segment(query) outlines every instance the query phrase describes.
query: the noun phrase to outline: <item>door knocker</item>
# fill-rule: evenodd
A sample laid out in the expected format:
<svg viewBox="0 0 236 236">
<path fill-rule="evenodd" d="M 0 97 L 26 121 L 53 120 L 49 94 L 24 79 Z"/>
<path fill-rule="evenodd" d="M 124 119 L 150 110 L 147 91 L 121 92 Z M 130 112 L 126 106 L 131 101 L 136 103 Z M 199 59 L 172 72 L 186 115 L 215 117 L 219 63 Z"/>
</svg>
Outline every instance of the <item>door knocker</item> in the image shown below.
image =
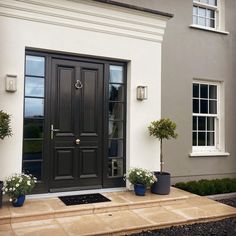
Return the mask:
<svg viewBox="0 0 236 236">
<path fill-rule="evenodd" d="M 75 88 L 77 89 L 81 89 L 83 86 L 80 80 L 77 80 L 75 84 Z"/>
</svg>

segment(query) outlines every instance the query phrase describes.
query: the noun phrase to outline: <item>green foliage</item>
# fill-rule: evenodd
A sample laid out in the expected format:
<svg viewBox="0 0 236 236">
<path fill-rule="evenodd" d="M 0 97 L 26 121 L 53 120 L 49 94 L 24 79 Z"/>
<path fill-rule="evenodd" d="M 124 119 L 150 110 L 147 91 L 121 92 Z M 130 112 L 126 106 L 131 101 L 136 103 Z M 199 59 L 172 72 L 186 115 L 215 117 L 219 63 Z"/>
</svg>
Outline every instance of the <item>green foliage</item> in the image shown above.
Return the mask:
<svg viewBox="0 0 236 236">
<path fill-rule="evenodd" d="M 151 122 L 151 125 L 148 127 L 150 136 L 153 136 L 159 139 L 160 140 L 164 139 L 177 138 L 177 134 L 175 132 L 176 128 L 176 124 L 173 122 L 168 118 L 164 119 L 162 119 L 155 121 Z"/>
<path fill-rule="evenodd" d="M 0 139 L 4 139 L 5 137 L 13 135 L 12 134 L 12 133 L 10 125 L 10 115 L 9 115 L 1 110 L 0 113 Z"/>
<path fill-rule="evenodd" d="M 131 168 L 128 172 L 125 178 L 130 181 L 130 183 L 134 185 L 137 184 L 142 184 L 148 187 L 152 185 L 156 180 L 156 179 L 152 172 L 149 171 L 141 168 Z"/>
<path fill-rule="evenodd" d="M 183 190 L 196 194 L 203 196 L 207 195 L 220 194 L 227 193 L 236 192 L 236 179 L 232 179 L 227 178 L 223 179 L 219 179 L 209 180 L 204 179 L 197 181 L 192 181 L 184 183 L 185 182 L 180 182 L 175 184 L 174 186 Z"/>
<path fill-rule="evenodd" d="M 3 194 L 5 194 L 9 195 L 10 199 L 10 201 L 14 201 L 16 199 L 21 195 L 25 195 L 31 193 L 31 192 L 34 187 L 36 182 L 36 178 L 31 175 L 21 174 L 14 174 L 6 179 L 4 182 L 3 190 Z"/>
</svg>

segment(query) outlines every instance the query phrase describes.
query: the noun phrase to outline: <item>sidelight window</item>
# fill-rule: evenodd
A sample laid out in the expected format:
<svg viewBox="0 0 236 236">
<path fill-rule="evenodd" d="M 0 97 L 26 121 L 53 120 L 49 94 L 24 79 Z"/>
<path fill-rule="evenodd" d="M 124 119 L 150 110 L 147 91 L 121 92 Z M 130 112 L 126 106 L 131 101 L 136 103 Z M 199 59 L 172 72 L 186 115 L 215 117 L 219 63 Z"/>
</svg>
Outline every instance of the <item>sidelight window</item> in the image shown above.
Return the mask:
<svg viewBox="0 0 236 236">
<path fill-rule="evenodd" d="M 124 138 L 125 130 L 125 90 L 124 71 L 124 67 L 117 65 L 109 65 L 109 99 L 108 103 L 109 115 L 108 138 L 108 177 L 118 177 L 123 176 L 125 153 L 124 147 L 125 145 L 125 136 Z"/>
<path fill-rule="evenodd" d="M 25 66 L 25 86 L 24 109 L 24 130 L 23 153 L 23 172 L 34 175 L 40 181 L 42 176 L 43 146 L 43 141 L 44 133 L 43 135 L 44 117 L 44 106 L 45 94 L 44 90 L 45 76 L 45 58 L 40 56 L 26 55 Z"/>
</svg>

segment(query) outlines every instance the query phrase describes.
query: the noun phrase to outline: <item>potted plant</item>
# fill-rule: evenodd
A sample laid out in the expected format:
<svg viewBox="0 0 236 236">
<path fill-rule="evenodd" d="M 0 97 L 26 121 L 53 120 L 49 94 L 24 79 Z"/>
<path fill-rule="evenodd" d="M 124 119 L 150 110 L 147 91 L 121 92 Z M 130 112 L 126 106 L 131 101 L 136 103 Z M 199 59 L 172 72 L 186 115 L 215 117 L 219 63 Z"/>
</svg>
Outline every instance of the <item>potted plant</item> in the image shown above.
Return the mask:
<svg viewBox="0 0 236 236">
<path fill-rule="evenodd" d="M 144 196 L 146 192 L 147 187 L 150 187 L 156 180 L 156 179 L 152 172 L 142 168 L 131 168 L 127 173 L 125 177 L 130 183 L 134 185 L 134 191 L 137 196 Z"/>
<path fill-rule="evenodd" d="M 15 174 L 7 178 L 4 182 L 3 190 L 3 194 L 7 194 L 10 198 L 10 201 L 14 207 L 19 207 L 23 206 L 25 199 L 25 195 L 31 193 L 34 187 L 36 182 L 36 178 L 31 175 L 27 175 L 23 173 L 24 174 Z"/>
<path fill-rule="evenodd" d="M 151 190 L 153 193 L 160 194 L 169 194 L 170 190 L 170 173 L 166 172 L 163 172 L 163 164 L 164 166 L 163 157 L 163 153 L 162 144 L 164 139 L 177 138 L 177 134 L 175 132 L 176 128 L 176 124 L 172 121 L 170 119 L 166 118 L 167 119 L 162 119 L 155 121 L 151 122 L 151 125 L 148 127 L 150 136 L 154 136 L 155 138 L 159 139 L 160 143 L 160 171 L 155 171 L 154 174 L 157 177 L 158 181 L 152 185 Z"/>
<path fill-rule="evenodd" d="M 2 141 L 5 137 L 13 135 L 12 134 L 12 133 L 10 125 L 10 115 L 6 113 L 1 110 L 0 111 L 0 139 L 2 139 Z M 0 180 L 0 209 L 2 206 L 2 195 L 3 181 Z"/>
</svg>

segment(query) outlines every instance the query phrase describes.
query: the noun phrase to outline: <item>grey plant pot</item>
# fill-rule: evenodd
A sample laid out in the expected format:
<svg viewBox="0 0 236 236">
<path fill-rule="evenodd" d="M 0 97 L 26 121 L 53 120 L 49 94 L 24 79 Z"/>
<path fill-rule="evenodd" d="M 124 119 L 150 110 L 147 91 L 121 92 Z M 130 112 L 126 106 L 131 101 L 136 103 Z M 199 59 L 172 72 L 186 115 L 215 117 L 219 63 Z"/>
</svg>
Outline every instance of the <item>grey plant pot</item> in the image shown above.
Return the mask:
<svg viewBox="0 0 236 236">
<path fill-rule="evenodd" d="M 0 181 L 0 209 L 2 206 L 2 191 L 3 185 L 3 181 Z"/>
<path fill-rule="evenodd" d="M 151 192 L 156 194 L 165 195 L 169 194 L 170 192 L 170 173 L 166 172 L 162 172 L 162 174 L 159 172 L 154 172 L 155 177 L 156 175 L 157 181 L 151 187 Z"/>
</svg>

